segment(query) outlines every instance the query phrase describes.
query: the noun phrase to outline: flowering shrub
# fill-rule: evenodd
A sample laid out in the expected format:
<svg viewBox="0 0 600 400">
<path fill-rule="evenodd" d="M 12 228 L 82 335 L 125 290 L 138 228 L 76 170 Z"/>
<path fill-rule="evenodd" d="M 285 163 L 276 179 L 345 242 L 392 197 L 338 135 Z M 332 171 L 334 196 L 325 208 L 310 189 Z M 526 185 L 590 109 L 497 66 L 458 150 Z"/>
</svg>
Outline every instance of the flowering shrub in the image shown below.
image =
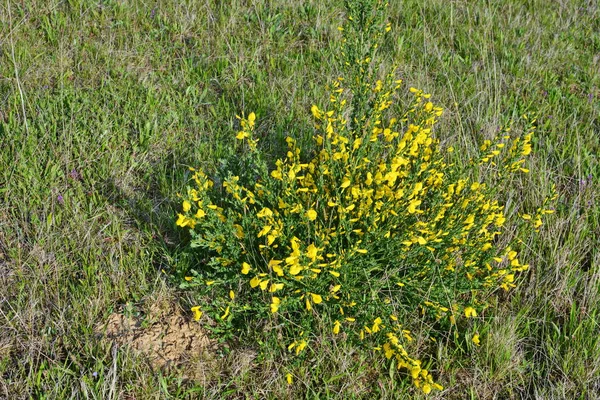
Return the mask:
<svg viewBox="0 0 600 400">
<path fill-rule="evenodd" d="M 333 336 L 343 335 L 373 348 L 406 372 L 424 393 L 442 388 L 409 349 L 414 336 L 428 334 L 408 326 L 415 318 L 431 320 L 431 326 L 441 332 L 456 330 L 460 320 L 475 317 L 487 307 L 489 295 L 499 288 L 508 291 L 515 286 L 515 274 L 529 268 L 519 258 L 514 244 L 500 248 L 497 244 L 506 220 L 504 207 L 494 199 L 496 190 L 475 178 L 483 165 L 502 177 L 527 171 L 523 163 L 530 152 L 533 127 L 523 136 L 504 135 L 481 146 L 481 155 L 464 169 L 447 162 L 432 131 L 443 110 L 430 101 L 430 95 L 410 87 L 410 105 L 401 115 L 391 112 L 402 84 L 393 73 L 371 83 L 365 81 L 373 76 L 370 54 L 378 47 L 345 45 L 346 65 L 350 83 L 341 77 L 332 85 L 328 105 L 311 107 L 315 125 L 312 149 L 302 150 L 293 138 L 287 137 L 288 154 L 272 163 L 260 150 L 254 135 L 256 114 L 240 117 L 236 163 L 230 163 L 210 177 L 203 171 L 192 169 L 194 183 L 183 196 L 182 211 L 178 216 L 177 225 L 190 230 L 192 248 L 200 250 L 207 263 L 190 275 L 188 285 L 198 287 L 211 302 L 192 308 L 197 320 L 205 313 L 226 327 L 236 320 L 275 318 L 289 351 L 299 355 L 310 346 L 313 335 L 324 330 Z M 341 32 L 357 32 L 356 24 L 375 26 L 377 21 L 361 20 L 361 7 L 349 8 L 349 23 Z M 548 212 L 540 208 L 536 215 L 523 215 L 526 221 L 539 228 L 541 214 Z M 380 30 L 369 28 L 375 40 L 390 27 L 382 24 Z"/>
</svg>

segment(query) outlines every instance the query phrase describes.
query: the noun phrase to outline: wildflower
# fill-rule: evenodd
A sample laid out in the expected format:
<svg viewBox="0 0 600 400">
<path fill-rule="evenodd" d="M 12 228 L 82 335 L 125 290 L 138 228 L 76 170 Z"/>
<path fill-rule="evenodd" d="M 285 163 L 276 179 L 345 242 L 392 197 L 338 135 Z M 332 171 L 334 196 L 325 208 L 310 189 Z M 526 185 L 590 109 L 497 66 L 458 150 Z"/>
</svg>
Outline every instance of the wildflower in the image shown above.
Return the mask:
<svg viewBox="0 0 600 400">
<path fill-rule="evenodd" d="M 318 248 L 312 244 L 307 247 L 306 252 L 307 257 L 308 257 L 314 262 L 317 258 L 317 256 Z"/>
<path fill-rule="evenodd" d="M 252 128 L 254 127 L 255 123 L 256 116 L 254 112 L 252 112 L 248 115 L 248 119 L 247 117 L 249 127 Z"/>
<path fill-rule="evenodd" d="M 319 109 L 316 105 L 313 105 L 311 108 L 311 112 L 316 120 L 321 118 L 321 113 Z"/>
<path fill-rule="evenodd" d="M 270 292 L 272 293 L 277 291 L 283 289 L 284 285 L 283 283 L 272 283 L 270 288 L 269 291 Z"/>
<path fill-rule="evenodd" d="M 334 324 L 333 333 L 335 335 L 339 334 L 340 330 L 341 323 L 337 320 L 336 320 Z"/>
<path fill-rule="evenodd" d="M 178 226 L 183 227 L 189 226 L 192 230 L 195 227 L 196 221 L 181 214 L 178 214 L 178 218 L 176 222 L 177 227 Z"/>
<path fill-rule="evenodd" d="M 279 260 L 270 260 L 268 264 L 271 269 L 279 276 L 283 276 L 284 274 L 283 270 L 280 265 L 283 261 Z"/>
<path fill-rule="evenodd" d="M 304 340 L 302 340 L 296 347 L 296 353 L 297 355 L 307 346 L 307 342 Z"/>
<path fill-rule="evenodd" d="M 272 228 L 272 226 L 270 225 L 265 225 L 257 235 L 259 238 L 267 234 Z"/>
<path fill-rule="evenodd" d="M 250 285 L 252 288 L 256 288 L 260 284 L 261 280 L 258 276 L 256 276 L 250 280 Z"/>
<path fill-rule="evenodd" d="M 407 209 L 407 211 L 411 214 L 413 214 L 417 212 L 417 208 L 421 203 L 423 201 L 419 200 L 415 199 L 416 200 L 412 200 Z"/>
<path fill-rule="evenodd" d="M 230 314 L 230 308 L 228 305 L 224 313 L 220 318 L 222 319 L 220 320 L 223 320 L 229 316 Z"/>
<path fill-rule="evenodd" d="M 292 374 L 288 373 L 286 375 L 286 380 L 288 384 L 289 385 L 293 384 L 293 378 Z"/>
<path fill-rule="evenodd" d="M 430 385 L 428 383 L 424 383 L 422 387 L 422 389 L 423 393 L 427 395 L 428 394 L 430 393 L 432 389 Z"/>
<path fill-rule="evenodd" d="M 375 333 L 379 331 L 381 326 L 382 320 L 380 317 L 377 317 L 374 321 L 374 323 L 371 329 L 372 332 Z"/>
<path fill-rule="evenodd" d="M 191 308 L 191 310 L 194 314 L 194 318 L 197 322 L 202 317 L 203 313 L 200 306 L 195 306 Z"/>
<path fill-rule="evenodd" d="M 485 309 L 485 299 L 493 289 L 514 287 L 515 273 L 526 269 L 513 250 L 496 248 L 506 220 L 503 207 L 488 196 L 495 191 L 463 174 L 462 167 L 445 161 L 432 130 L 443 110 L 428 99 L 432 96 L 411 87 L 413 105 L 397 119 L 388 114 L 399 83 L 392 74 L 373 82 L 349 80 L 349 88 L 341 78 L 332 84 L 329 110 L 311 106 L 316 132 L 312 137 L 316 153 L 304 153 L 293 138 L 286 138 L 287 154 L 275 162 L 275 169 L 268 170 L 268 157 L 262 157 L 252 136 L 256 121 L 254 112 L 241 119 L 236 139 L 246 141 L 251 151 L 240 155 L 247 172 L 240 177 L 228 175 L 231 171 L 219 171 L 214 181 L 200 171 L 192 170 L 196 187 L 189 190 L 176 220 L 178 226 L 192 229 L 192 246 L 201 248 L 210 268 L 202 269 L 203 279 L 215 279 L 226 288 L 238 288 L 211 303 L 218 322 L 227 321 L 234 309 L 255 317 L 267 307 L 273 315 L 285 306 L 286 315 L 277 319 L 295 339 L 287 348 L 299 355 L 308 345 L 304 332 L 296 333 L 297 326 L 319 330 L 322 321 L 329 321 L 332 336 L 350 328 L 377 351 L 381 351 L 400 368 L 407 369 L 415 386 L 425 393 L 442 389 L 418 360 L 411 359 L 401 344 L 416 340 L 415 334 L 399 323 L 406 315 L 394 313 L 395 295 L 409 301 L 407 310 L 418 308 L 417 295 L 426 292 L 428 297 L 419 310 L 430 322 L 451 325 L 458 330 L 457 319 L 463 311 L 466 318 L 478 317 L 475 306 Z M 486 161 L 498 172 L 515 173 L 525 170 L 522 156 L 531 153 L 531 138 L 529 134 L 524 138 L 486 140 L 481 147 L 481 156 L 470 164 L 476 168 Z M 530 227 L 538 228 L 549 204 L 545 204 L 534 213 L 522 215 Z M 349 67 L 366 70 L 370 58 L 365 54 L 349 54 Z M 345 99 L 359 98 L 365 94 L 363 105 L 373 109 L 352 109 Z M 455 281 L 460 291 L 455 296 L 444 289 L 442 282 Z M 467 339 L 479 346 L 479 334 L 472 334 Z M 222 182 L 223 190 L 210 191 L 214 182 Z M 388 24 L 377 32 L 381 36 L 392 27 Z M 369 281 L 375 295 L 360 284 Z M 258 288 L 263 292 L 244 296 L 245 292 Z M 292 323 L 292 316 L 301 317 L 301 324 Z M 288 372 L 285 380 L 291 385 L 294 377 Z M 209 295 L 212 288 L 203 287 Z"/>
<path fill-rule="evenodd" d="M 278 297 L 272 297 L 272 302 L 270 306 L 271 313 L 275 313 L 278 311 L 281 301 Z"/>
<path fill-rule="evenodd" d="M 464 310 L 465 316 L 468 318 L 472 317 L 476 317 L 477 315 L 476 310 L 472 307 L 466 307 Z"/>
<path fill-rule="evenodd" d="M 251 267 L 248 263 L 244 262 L 242 264 L 242 268 L 241 273 L 245 275 L 247 275 L 251 269 Z"/>
<path fill-rule="evenodd" d="M 294 276 L 299 274 L 302 270 L 303 269 L 301 265 L 296 263 L 290 267 L 289 273 Z"/>
<path fill-rule="evenodd" d="M 311 295 L 312 301 L 316 304 L 320 304 L 322 301 L 322 296 L 321 296 L 317 294 L 311 293 Z"/>
</svg>

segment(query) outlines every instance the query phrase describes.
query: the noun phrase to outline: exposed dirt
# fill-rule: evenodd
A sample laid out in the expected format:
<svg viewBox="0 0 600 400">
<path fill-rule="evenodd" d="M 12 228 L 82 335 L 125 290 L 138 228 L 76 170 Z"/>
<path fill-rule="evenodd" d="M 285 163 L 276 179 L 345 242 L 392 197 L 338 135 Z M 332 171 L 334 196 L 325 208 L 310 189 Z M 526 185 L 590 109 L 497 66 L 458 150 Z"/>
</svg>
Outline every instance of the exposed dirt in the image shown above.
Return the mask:
<svg viewBox="0 0 600 400">
<path fill-rule="evenodd" d="M 119 345 L 128 346 L 135 351 L 143 354 L 147 357 L 153 368 L 167 370 L 180 367 L 202 359 L 211 358 L 210 354 L 214 354 L 214 344 L 196 321 L 190 321 L 178 313 L 172 312 L 165 315 L 147 315 L 143 318 L 128 316 L 121 313 L 114 313 L 109 316 L 108 321 L 96 329 L 97 333 Z"/>
</svg>

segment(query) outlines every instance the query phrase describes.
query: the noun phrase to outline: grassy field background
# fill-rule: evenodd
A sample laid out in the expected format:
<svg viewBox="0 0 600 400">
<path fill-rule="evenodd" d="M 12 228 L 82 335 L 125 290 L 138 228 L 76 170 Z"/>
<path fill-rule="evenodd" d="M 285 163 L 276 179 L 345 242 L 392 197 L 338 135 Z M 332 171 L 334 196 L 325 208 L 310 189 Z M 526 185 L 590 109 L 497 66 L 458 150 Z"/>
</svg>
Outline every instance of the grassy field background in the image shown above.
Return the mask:
<svg viewBox="0 0 600 400">
<path fill-rule="evenodd" d="M 123 310 L 146 317 L 157 304 L 190 316 L 193 295 L 177 288 L 190 261 L 180 255 L 186 238 L 174 225 L 177 197 L 189 178 L 188 166 L 211 166 L 230 151 L 235 135 L 235 115 L 255 111 L 262 144 L 277 154 L 286 135 L 302 138 L 311 134 L 310 106 L 327 98 L 325 86 L 339 75 L 334 60 L 339 48 L 338 26 L 344 17 L 341 1 L 252 0 L 163 2 L 147 0 L 62 1 L 8 0 L 0 5 L 0 399 L 124 398 L 129 399 L 176 398 L 419 398 L 405 379 L 391 379 L 379 360 L 336 342 L 323 347 L 323 355 L 296 365 L 283 350 L 256 356 L 261 333 L 245 332 L 240 341 L 227 344 L 229 351 L 217 351 L 202 379 L 189 379 L 189 372 L 154 370 L 143 356 L 100 340 L 95 330 L 114 312 Z M 519 287 L 508 295 L 500 294 L 497 310 L 478 318 L 473 328 L 482 334 L 479 348 L 444 342 L 431 354 L 434 373 L 446 389 L 430 397 L 444 399 L 600 399 L 600 89 L 600 6 L 597 1 L 415 1 L 390 1 L 389 18 L 393 30 L 382 50 L 383 68 L 397 62 L 406 85 L 423 89 L 446 110 L 436 133 L 445 145 L 454 145 L 459 162 L 477 153 L 478 145 L 512 120 L 517 130 L 523 113 L 537 113 L 539 122 L 529 174 L 514 180 L 501 193 L 513 216 L 540 203 L 555 182 L 560 198 L 539 234 L 526 239 L 522 256 L 533 268 L 520 278 Z M 288 386 L 279 372 L 282 365 L 294 367 L 295 384 Z"/>
</svg>

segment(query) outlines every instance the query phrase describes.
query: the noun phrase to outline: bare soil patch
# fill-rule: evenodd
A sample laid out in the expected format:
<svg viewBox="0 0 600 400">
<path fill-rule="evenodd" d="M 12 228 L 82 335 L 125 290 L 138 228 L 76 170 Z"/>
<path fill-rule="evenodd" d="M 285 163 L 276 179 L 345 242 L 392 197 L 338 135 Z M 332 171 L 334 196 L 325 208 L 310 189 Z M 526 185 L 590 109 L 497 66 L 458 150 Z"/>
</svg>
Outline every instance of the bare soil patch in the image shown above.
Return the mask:
<svg viewBox="0 0 600 400">
<path fill-rule="evenodd" d="M 112 313 L 104 324 L 96 328 L 96 333 L 120 346 L 127 346 L 135 351 L 146 356 L 153 368 L 165 370 L 178 369 L 184 366 L 188 367 L 199 362 L 203 364 L 208 360 L 212 359 L 215 352 L 215 343 L 210 340 L 206 332 L 201 328 L 199 324 L 186 318 L 178 312 L 169 312 L 165 316 L 162 312 L 157 315 L 147 315 L 143 317 L 129 316 L 122 313 Z M 185 369 L 195 374 L 195 367 Z"/>
</svg>

